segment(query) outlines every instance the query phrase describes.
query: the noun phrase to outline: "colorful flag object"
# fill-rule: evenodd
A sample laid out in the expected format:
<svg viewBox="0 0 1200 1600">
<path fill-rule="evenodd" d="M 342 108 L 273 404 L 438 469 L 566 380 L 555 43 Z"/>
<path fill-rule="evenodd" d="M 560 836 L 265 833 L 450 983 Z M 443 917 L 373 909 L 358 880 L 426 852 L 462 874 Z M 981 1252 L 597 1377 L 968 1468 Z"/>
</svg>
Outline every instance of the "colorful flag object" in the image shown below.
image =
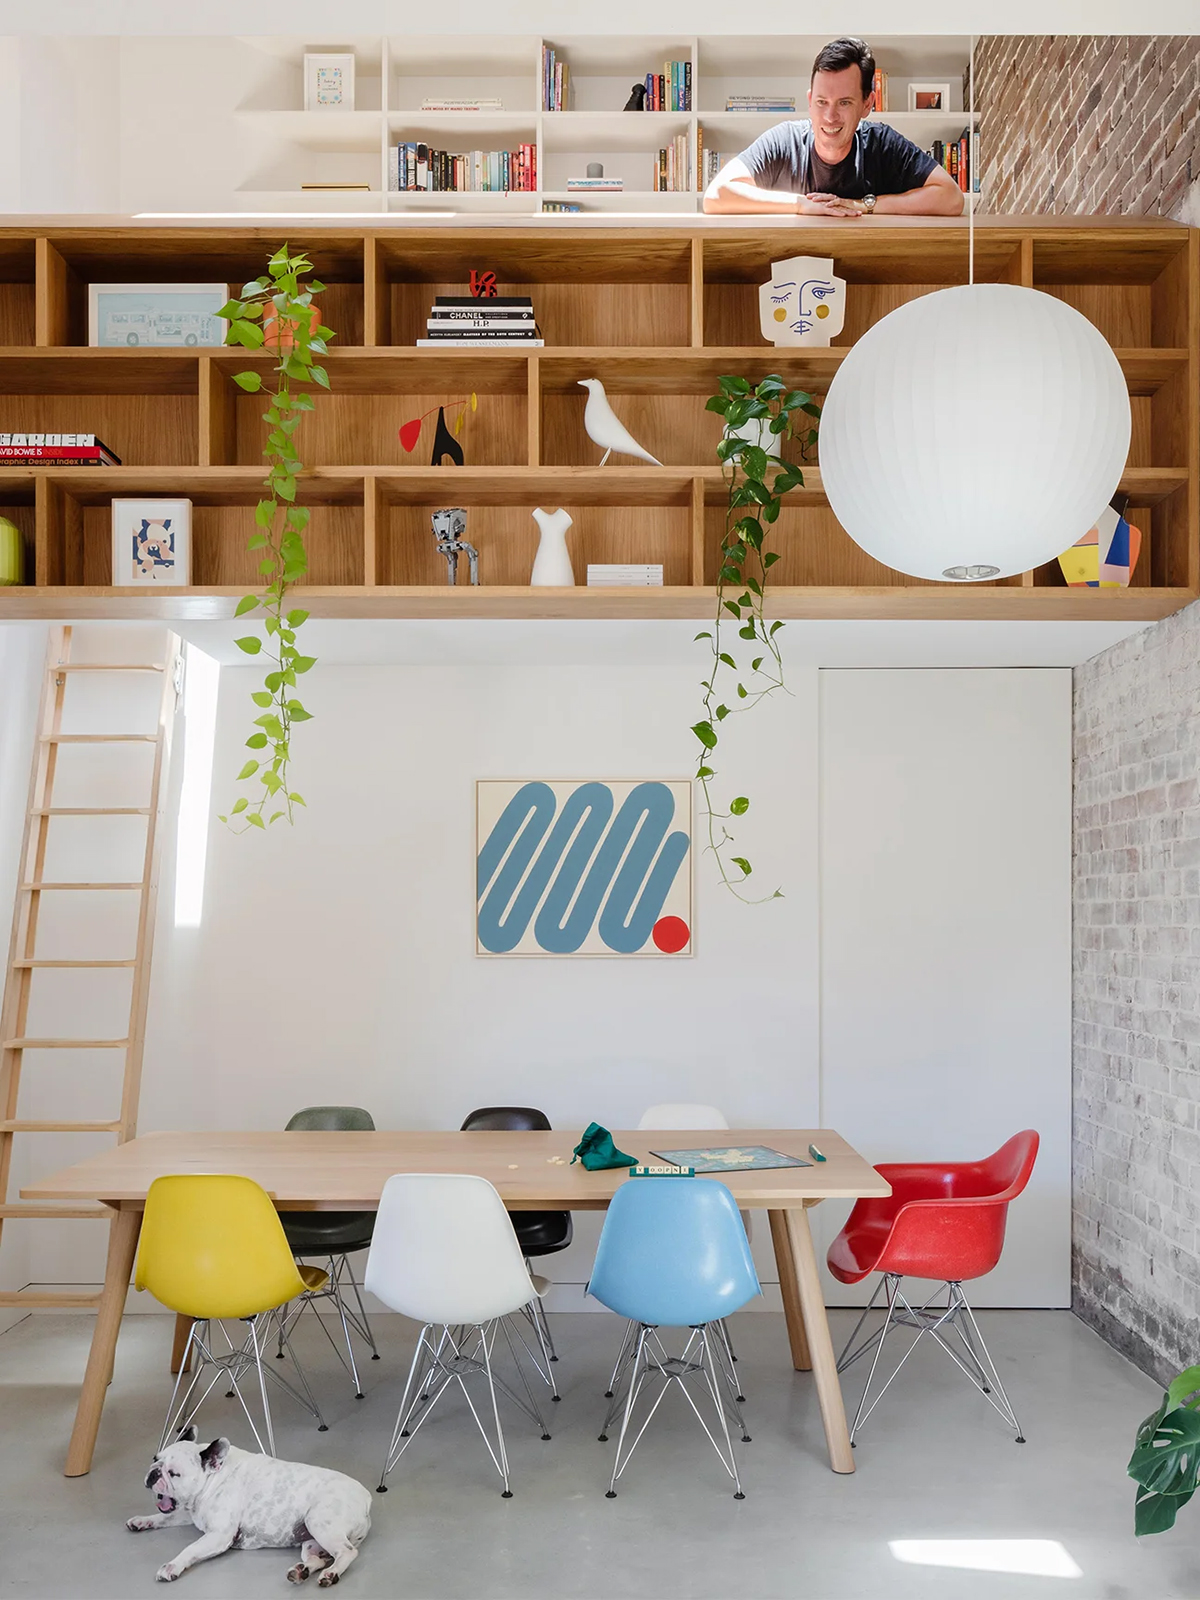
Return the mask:
<svg viewBox="0 0 1200 1600">
<path fill-rule="evenodd" d="M 1129 523 L 1110 504 L 1103 512 L 1095 525 L 1057 559 L 1069 587 L 1124 587 L 1129 585 L 1139 557 L 1142 536 L 1139 529 Z"/>
</svg>

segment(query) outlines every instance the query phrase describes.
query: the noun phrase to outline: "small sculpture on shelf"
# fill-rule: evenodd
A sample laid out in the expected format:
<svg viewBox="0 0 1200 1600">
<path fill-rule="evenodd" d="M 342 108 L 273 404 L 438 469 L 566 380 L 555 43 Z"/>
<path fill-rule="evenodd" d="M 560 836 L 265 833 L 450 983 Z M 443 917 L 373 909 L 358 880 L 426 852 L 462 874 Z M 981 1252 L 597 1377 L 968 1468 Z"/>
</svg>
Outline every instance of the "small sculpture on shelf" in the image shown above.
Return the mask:
<svg viewBox="0 0 1200 1600">
<path fill-rule="evenodd" d="M 460 407 L 452 432 L 445 419 L 445 405 L 430 408 L 426 413 L 403 424 L 398 431 L 399 442 L 406 453 L 411 454 L 418 444 L 425 419 L 438 413 L 430 466 L 440 466 L 447 455 L 455 465 L 464 466 L 464 452 L 456 437 L 463 425 L 468 408 L 473 412 L 477 409 L 477 394 L 471 393 L 469 397 L 449 403 Z"/>
<path fill-rule="evenodd" d="M 590 439 L 605 451 L 599 465 L 603 466 L 613 451 L 634 456 L 649 463 L 661 466 L 661 462 L 640 446 L 616 416 L 609 402 L 602 382 L 597 379 L 577 380 L 589 392 L 584 414 L 584 427 Z"/>
<path fill-rule="evenodd" d="M 437 551 L 446 558 L 448 569 L 447 580 L 450 585 L 456 585 L 459 554 L 465 553 L 468 557 L 470 585 L 479 586 L 478 550 L 462 536 L 466 533 L 467 514 L 465 509 L 456 507 L 437 510 L 430 515 Z"/>
<path fill-rule="evenodd" d="M 1142 539 L 1141 530 L 1127 521 L 1124 513 L 1129 503 L 1129 495 L 1119 492 L 1104 509 L 1094 525 L 1057 559 L 1067 585 L 1074 587 L 1115 588 L 1129 586 L 1137 565 Z"/>
<path fill-rule="evenodd" d="M 632 86 L 630 97 L 622 110 L 628 111 L 641 111 L 645 110 L 646 88 L 645 83 L 637 83 Z"/>
<path fill-rule="evenodd" d="M 800 256 L 772 263 L 772 279 L 760 287 L 760 326 L 764 338 L 778 347 L 793 346 L 827 347 L 844 326 L 846 281 L 835 276 L 833 259 Z"/>
<path fill-rule="evenodd" d="M 531 586 L 570 587 L 575 585 L 572 561 L 566 543 L 566 533 L 573 523 L 572 516 L 562 508 L 549 512 L 537 507 L 532 514 L 540 529 L 540 539 L 533 566 L 530 582 Z"/>
<path fill-rule="evenodd" d="M 481 271 L 471 268 L 469 278 L 469 288 L 471 296 L 478 299 L 497 298 L 497 275 L 492 271 Z"/>
</svg>

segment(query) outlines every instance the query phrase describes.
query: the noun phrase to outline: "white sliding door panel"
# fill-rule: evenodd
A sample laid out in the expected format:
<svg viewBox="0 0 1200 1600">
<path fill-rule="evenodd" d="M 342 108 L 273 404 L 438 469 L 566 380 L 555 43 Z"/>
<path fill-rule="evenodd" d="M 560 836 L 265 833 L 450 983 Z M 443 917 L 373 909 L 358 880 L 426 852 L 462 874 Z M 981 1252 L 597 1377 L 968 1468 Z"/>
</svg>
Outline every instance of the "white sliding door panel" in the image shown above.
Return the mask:
<svg viewBox="0 0 1200 1600">
<path fill-rule="evenodd" d="M 822 1039 L 823 1124 L 841 1131 L 870 1161 L 973 1158 L 988 1153 L 1021 1128 L 1034 1127 L 1043 1140 L 1027 1194 L 1010 1208 L 1005 1252 L 998 1270 L 966 1291 L 976 1305 L 1065 1306 L 1070 1302 L 1071 673 L 1066 669 L 942 671 L 823 671 L 820 676 Z M 825 1246 L 850 1208 L 826 1203 L 813 1214 Z M 866 1297 L 825 1277 L 830 1303 L 849 1304 Z"/>
</svg>

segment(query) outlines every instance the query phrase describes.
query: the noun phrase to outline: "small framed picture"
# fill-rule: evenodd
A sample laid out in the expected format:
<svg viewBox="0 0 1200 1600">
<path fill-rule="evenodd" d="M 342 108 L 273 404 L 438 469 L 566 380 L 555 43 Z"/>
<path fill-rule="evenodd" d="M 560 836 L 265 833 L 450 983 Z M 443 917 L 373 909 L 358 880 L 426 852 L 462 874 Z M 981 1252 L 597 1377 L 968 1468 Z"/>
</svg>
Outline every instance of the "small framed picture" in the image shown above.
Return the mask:
<svg viewBox="0 0 1200 1600">
<path fill-rule="evenodd" d="M 908 84 L 907 92 L 908 110 L 912 112 L 947 112 L 951 111 L 950 100 L 950 83 L 914 82 Z"/>
<path fill-rule="evenodd" d="M 353 111 L 355 92 L 355 58 L 353 53 L 304 53 L 304 107 L 305 111 L 320 110 L 340 110 Z"/>
<path fill-rule="evenodd" d="M 229 325 L 216 314 L 229 298 L 227 285 L 207 283 L 127 284 L 89 284 L 89 345 L 109 347 L 187 347 L 224 345 Z"/>
<path fill-rule="evenodd" d="M 156 499 L 114 499 L 111 504 L 112 520 L 112 584 L 119 587 L 152 587 L 187 586 L 190 582 L 190 544 L 192 504 L 190 499 Z"/>
</svg>

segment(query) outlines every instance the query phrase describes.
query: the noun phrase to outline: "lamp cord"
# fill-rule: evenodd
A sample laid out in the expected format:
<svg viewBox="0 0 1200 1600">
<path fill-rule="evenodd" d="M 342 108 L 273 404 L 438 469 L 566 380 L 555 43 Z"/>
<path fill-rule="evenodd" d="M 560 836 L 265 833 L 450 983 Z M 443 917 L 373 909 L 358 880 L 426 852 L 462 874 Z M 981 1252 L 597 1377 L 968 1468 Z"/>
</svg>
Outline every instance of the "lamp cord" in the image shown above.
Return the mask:
<svg viewBox="0 0 1200 1600">
<path fill-rule="evenodd" d="M 974 202 L 976 177 L 975 158 L 977 147 L 975 136 L 974 108 L 975 68 L 975 37 L 972 33 L 970 40 L 968 100 L 969 119 L 968 128 L 968 209 L 969 231 L 969 285 L 974 286 L 975 247 L 974 234 L 975 206 Z"/>
</svg>

